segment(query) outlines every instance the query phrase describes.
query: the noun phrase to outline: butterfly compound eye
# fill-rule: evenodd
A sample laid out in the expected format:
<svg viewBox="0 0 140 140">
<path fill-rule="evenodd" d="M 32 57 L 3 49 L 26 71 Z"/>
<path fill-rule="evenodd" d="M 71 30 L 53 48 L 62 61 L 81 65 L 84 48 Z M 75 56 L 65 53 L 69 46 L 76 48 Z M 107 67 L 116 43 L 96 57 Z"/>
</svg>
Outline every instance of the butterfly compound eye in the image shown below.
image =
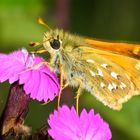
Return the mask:
<svg viewBox="0 0 140 140">
<path fill-rule="evenodd" d="M 50 44 L 52 48 L 57 50 L 58 49 L 60 48 L 60 41 L 58 39 L 54 39 L 51 43 L 50 41 Z"/>
</svg>

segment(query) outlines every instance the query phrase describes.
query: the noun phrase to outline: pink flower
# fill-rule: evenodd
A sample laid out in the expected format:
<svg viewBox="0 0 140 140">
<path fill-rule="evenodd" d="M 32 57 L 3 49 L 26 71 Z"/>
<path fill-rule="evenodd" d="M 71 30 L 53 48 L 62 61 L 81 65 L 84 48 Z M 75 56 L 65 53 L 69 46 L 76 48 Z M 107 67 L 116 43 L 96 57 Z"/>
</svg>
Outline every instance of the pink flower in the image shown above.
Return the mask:
<svg viewBox="0 0 140 140">
<path fill-rule="evenodd" d="M 58 95 L 59 89 L 59 83 L 57 78 L 54 73 L 50 71 L 50 69 L 45 65 L 40 63 L 44 61 L 42 57 L 36 56 L 32 54 L 29 54 L 26 49 L 22 49 L 9 54 L 0 54 L 0 65 L 1 63 L 0 70 L 0 82 L 5 82 L 3 81 L 9 80 L 9 81 L 11 84 L 15 82 L 15 81 L 19 81 L 19 84 L 23 84 L 24 85 L 24 89 L 27 94 L 30 94 L 30 96 L 32 99 L 36 99 L 40 101 L 44 101 L 53 100 L 56 94 L 57 95 Z"/>
<path fill-rule="evenodd" d="M 73 106 L 70 110 L 67 106 L 63 105 L 57 112 L 56 110 L 53 112 L 55 113 L 50 115 L 48 122 L 50 126 L 50 128 L 48 131 L 49 134 L 53 139 L 58 140 L 110 140 L 112 136 L 111 137 L 111 132 L 108 124 L 103 120 L 99 114 L 95 114 L 93 109 L 92 108 L 88 114 L 85 109 L 83 109 L 79 117 L 76 112 L 74 107 Z"/>
</svg>

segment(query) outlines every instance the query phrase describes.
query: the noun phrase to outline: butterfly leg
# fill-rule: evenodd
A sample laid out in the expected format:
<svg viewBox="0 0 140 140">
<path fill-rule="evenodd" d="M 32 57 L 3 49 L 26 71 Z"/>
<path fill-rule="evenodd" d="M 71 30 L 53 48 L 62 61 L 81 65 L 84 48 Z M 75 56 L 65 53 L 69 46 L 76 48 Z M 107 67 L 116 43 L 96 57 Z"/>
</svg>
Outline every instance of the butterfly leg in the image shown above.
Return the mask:
<svg viewBox="0 0 140 140">
<path fill-rule="evenodd" d="M 63 86 L 62 90 L 66 88 L 66 86 L 67 88 L 69 84 L 67 83 L 66 82 Z"/>
<path fill-rule="evenodd" d="M 28 69 L 23 71 L 17 74 L 21 74 L 26 72 L 30 70 L 32 70 L 41 66 L 41 65 L 45 65 L 48 66 L 49 64 L 49 62 L 44 61 L 39 63 L 34 65 Z"/>
<path fill-rule="evenodd" d="M 81 85 L 80 85 L 76 93 L 76 109 L 78 115 L 79 113 L 79 98 L 81 94 L 82 89 Z"/>
<path fill-rule="evenodd" d="M 35 64 L 32 68 L 31 66 L 32 69 L 40 67 L 41 65 L 45 65 L 48 66 L 49 64 L 50 63 L 46 61 L 42 61 L 44 62 L 41 62 L 37 64 Z"/>
<path fill-rule="evenodd" d="M 58 96 L 58 103 L 57 107 L 59 110 L 60 102 L 61 95 L 63 88 L 63 66 L 64 65 L 60 64 L 60 88 Z"/>
</svg>

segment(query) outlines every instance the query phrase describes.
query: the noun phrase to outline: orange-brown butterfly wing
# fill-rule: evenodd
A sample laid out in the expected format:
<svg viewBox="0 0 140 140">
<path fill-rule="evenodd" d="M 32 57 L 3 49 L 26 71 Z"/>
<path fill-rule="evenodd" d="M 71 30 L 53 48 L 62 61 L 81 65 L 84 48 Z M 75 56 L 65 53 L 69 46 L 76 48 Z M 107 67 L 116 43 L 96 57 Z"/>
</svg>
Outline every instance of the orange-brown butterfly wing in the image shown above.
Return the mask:
<svg viewBox="0 0 140 140">
<path fill-rule="evenodd" d="M 96 85 L 94 89 L 95 89 L 96 92 L 96 86 L 98 91 L 96 95 L 93 91 L 93 93 L 99 100 L 110 107 L 114 109 L 120 109 L 123 102 L 125 102 L 130 98 L 135 95 L 136 95 L 140 94 L 140 62 L 139 45 L 136 45 L 124 43 L 115 43 L 115 44 L 108 42 L 103 42 L 93 40 L 92 45 L 90 41 L 89 46 L 89 47 L 84 46 L 79 48 L 84 51 L 83 57 L 88 63 L 93 64 L 93 66 L 87 67 L 87 71 L 92 72 L 91 74 L 93 78 L 88 81 L 97 82 L 93 84 Z M 95 75 L 94 77 L 94 71 L 95 67 L 99 69 L 103 72 L 103 77 L 100 73 L 101 77 L 100 75 L 101 78 L 100 78 Z M 116 83 L 116 85 L 112 86 L 113 87 L 109 86 L 113 83 Z M 119 77 L 118 77 L 114 74 L 118 74 Z M 105 67 L 108 65 L 110 67 Z M 114 75 L 111 75 L 111 71 L 112 73 Z M 122 85 L 119 83 L 123 83 Z M 117 89 L 115 86 L 117 85 Z M 102 80 L 99 79 L 103 78 Z M 136 50 L 137 47 L 137 52 Z"/>
<path fill-rule="evenodd" d="M 86 39 L 87 42 L 94 48 L 96 48 L 93 50 L 92 48 L 91 50 L 101 55 L 117 64 L 121 66 L 128 75 L 133 82 L 137 88 L 138 89 L 140 90 L 140 45 L 136 44 L 120 43 L 114 42 L 116 43 L 111 42 L 99 41 L 98 40 Z"/>
<path fill-rule="evenodd" d="M 134 57 L 140 59 L 140 45 L 136 44 L 123 43 L 119 42 L 121 43 L 114 42 L 110 42 L 102 41 L 91 39 L 85 39 L 85 41 L 86 43 L 91 45 L 92 46 L 97 47 L 95 48 L 104 50 L 108 51 L 111 51 L 115 53 L 119 53 L 120 54 L 129 56 Z"/>
</svg>

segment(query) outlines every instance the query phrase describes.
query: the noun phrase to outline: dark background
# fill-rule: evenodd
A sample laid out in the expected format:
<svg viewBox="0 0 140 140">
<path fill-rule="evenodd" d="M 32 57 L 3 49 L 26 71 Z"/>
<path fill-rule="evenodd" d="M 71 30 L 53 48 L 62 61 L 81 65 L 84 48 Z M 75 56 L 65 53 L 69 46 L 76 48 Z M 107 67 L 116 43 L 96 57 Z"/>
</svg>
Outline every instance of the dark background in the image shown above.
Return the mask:
<svg viewBox="0 0 140 140">
<path fill-rule="evenodd" d="M 42 41 L 43 33 L 48 30 L 37 23 L 37 18 L 42 17 L 46 20 L 50 27 L 55 28 L 55 27 L 62 28 L 71 32 L 76 33 L 80 35 L 109 40 L 122 41 L 134 43 L 140 43 L 140 1 L 136 0 L 72 0 L 6 0 L 1 0 L 0 3 L 0 52 L 9 52 L 15 50 L 15 49 L 24 47 L 29 48 L 28 43 L 32 41 Z M 109 122 L 112 132 L 113 140 L 140 140 L 140 97 L 138 96 L 133 98 L 123 105 L 123 109 L 120 111 L 114 111 L 102 105 L 102 104 L 95 100 L 93 96 L 88 93 L 86 93 L 81 96 L 80 101 L 80 108 L 84 107 L 88 109 L 93 108 L 103 116 L 105 120 Z M 47 120 L 48 114 L 56 107 L 56 103 L 57 99 L 55 101 L 46 105 L 43 105 L 37 101 L 33 101 L 30 106 L 30 110 L 27 117 L 26 123 L 31 126 L 33 126 L 33 130 L 41 127 Z M 9 86 L 8 82 L 0 85 L 0 110 L 2 110 L 5 103 L 5 101 L 8 91 Z M 69 90 L 66 90 L 65 95 L 62 100 L 71 104 L 74 102 L 70 95 L 71 94 Z"/>
</svg>

